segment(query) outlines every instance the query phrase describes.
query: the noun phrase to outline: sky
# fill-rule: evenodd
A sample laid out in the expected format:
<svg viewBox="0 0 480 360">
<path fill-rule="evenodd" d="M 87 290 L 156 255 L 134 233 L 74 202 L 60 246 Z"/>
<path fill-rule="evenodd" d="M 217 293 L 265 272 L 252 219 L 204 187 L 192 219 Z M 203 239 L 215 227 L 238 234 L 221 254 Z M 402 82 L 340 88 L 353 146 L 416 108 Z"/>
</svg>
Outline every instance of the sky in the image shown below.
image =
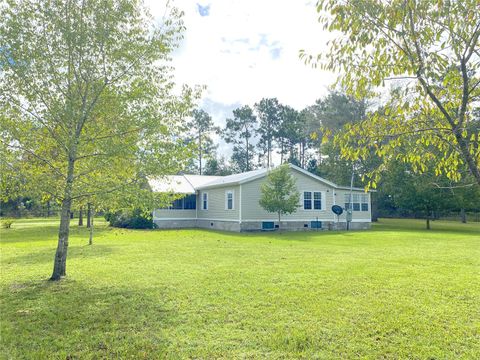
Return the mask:
<svg viewBox="0 0 480 360">
<path fill-rule="evenodd" d="M 297 0 L 177 0 L 174 5 L 185 12 L 184 20 L 186 28 L 185 38 L 173 55 L 176 82 L 180 84 L 197 85 L 207 85 L 199 105 L 212 116 L 216 124 L 222 126 L 226 118 L 232 116 L 232 110 L 242 105 L 252 105 L 265 97 L 277 97 L 280 102 L 300 110 L 326 95 L 329 87 L 335 80 L 334 75 L 304 64 L 299 57 L 299 51 L 303 49 L 310 53 L 316 54 L 325 50 L 327 41 L 330 36 L 317 21 L 318 16 L 315 9 L 315 1 Z M 155 18 L 161 18 L 165 11 L 163 1 L 150 0 L 146 1 Z"/>
</svg>

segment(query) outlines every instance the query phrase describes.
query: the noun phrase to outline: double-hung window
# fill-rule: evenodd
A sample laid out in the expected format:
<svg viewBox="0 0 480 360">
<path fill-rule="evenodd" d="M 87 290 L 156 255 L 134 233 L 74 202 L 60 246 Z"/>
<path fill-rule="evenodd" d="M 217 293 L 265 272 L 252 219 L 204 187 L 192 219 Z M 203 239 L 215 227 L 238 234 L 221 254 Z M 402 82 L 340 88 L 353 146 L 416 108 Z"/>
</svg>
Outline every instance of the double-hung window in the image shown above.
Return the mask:
<svg viewBox="0 0 480 360">
<path fill-rule="evenodd" d="M 234 194 L 233 190 L 227 190 L 225 193 L 225 209 L 228 210 L 233 210 L 234 208 Z"/>
<path fill-rule="evenodd" d="M 304 192 L 303 201 L 304 209 L 307 210 L 311 210 L 312 208 L 312 193 L 310 192 Z"/>
<path fill-rule="evenodd" d="M 208 193 L 202 193 L 202 209 L 204 210 L 208 210 Z"/>
<path fill-rule="evenodd" d="M 361 195 L 360 194 L 356 194 L 350 195 L 351 194 L 345 194 L 345 209 L 349 209 L 351 204 L 352 204 L 352 207 L 353 211 L 359 211 L 361 210 L 360 199 Z M 349 196 L 352 196 L 352 199 L 351 197 Z"/>
<path fill-rule="evenodd" d="M 305 191 L 303 197 L 303 206 L 304 210 L 322 210 L 322 192 L 318 191 L 311 192 L 309 191 Z"/>
<path fill-rule="evenodd" d="M 317 210 L 321 210 L 322 208 L 322 193 L 320 192 L 314 192 L 313 195 L 314 193 L 313 199 L 314 197 L 314 209 Z"/>
<path fill-rule="evenodd" d="M 353 194 L 353 211 L 360 211 L 360 195 L 358 194 Z"/>
<path fill-rule="evenodd" d="M 366 194 L 362 194 L 361 197 L 361 211 L 369 211 L 368 195 Z"/>
</svg>

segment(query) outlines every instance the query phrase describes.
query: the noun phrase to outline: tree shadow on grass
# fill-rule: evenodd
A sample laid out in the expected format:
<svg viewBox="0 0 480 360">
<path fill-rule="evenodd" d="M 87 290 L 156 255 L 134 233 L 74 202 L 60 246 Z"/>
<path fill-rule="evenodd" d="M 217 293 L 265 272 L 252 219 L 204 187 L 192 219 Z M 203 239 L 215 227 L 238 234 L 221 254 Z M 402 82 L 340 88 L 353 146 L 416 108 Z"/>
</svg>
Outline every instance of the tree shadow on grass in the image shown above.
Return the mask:
<svg viewBox="0 0 480 360">
<path fill-rule="evenodd" d="M 375 231 L 403 233 L 410 233 L 441 234 L 474 235 L 480 236 L 480 223 L 473 223 L 463 224 L 459 222 L 448 222 L 435 220 L 431 220 L 431 229 L 426 229 L 425 220 L 410 220 L 412 221 L 405 220 L 400 223 L 391 222 L 387 220 L 379 219 L 378 222 L 373 225 L 372 230 Z"/>
<path fill-rule="evenodd" d="M 20 266 L 30 264 L 35 264 L 35 265 L 53 262 L 55 252 L 55 248 L 41 248 L 41 250 L 31 252 L 21 255 L 14 255 L 11 259 L 4 255 L 1 262 L 4 264 L 15 264 L 16 266 Z M 101 244 L 95 244 L 91 246 L 87 244 L 78 246 L 69 246 L 67 259 L 67 263 L 73 259 L 79 259 L 83 258 L 87 259 L 96 258 L 101 258 L 109 255 L 114 252 L 113 247 Z"/>
<path fill-rule="evenodd" d="M 2 289 L 0 306 L 2 315 L 1 328 L 1 347 L 8 358 L 60 358 L 67 359 L 100 358 L 141 358 L 161 357 L 169 343 L 164 336 L 165 329 L 175 320 L 175 312 L 168 308 L 164 289 L 152 288 L 148 289 L 127 289 L 115 287 L 92 287 L 69 279 L 58 282 L 42 281 L 13 284 Z"/>
<path fill-rule="evenodd" d="M 0 238 L 2 243 L 14 243 L 29 242 L 33 241 L 38 242 L 43 242 L 56 241 L 58 238 L 58 225 L 50 226 L 43 226 L 36 228 L 23 228 L 2 230 Z M 88 242 L 89 234 L 89 230 L 85 227 L 72 226 L 70 229 L 70 237 L 75 239 L 80 238 L 84 238 L 87 244 Z M 105 226 L 94 227 L 94 239 L 107 233 L 112 230 L 109 227 Z"/>
</svg>

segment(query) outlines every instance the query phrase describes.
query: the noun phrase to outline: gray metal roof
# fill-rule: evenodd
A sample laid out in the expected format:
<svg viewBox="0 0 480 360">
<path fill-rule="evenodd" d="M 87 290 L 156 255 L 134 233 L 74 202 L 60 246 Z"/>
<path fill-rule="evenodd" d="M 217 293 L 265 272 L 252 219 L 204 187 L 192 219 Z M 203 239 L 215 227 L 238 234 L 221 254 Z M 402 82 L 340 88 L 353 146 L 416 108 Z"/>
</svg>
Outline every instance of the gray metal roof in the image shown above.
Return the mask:
<svg viewBox="0 0 480 360">
<path fill-rule="evenodd" d="M 265 176 L 269 173 L 267 168 L 226 176 L 185 175 L 174 175 L 168 176 L 158 179 L 150 179 L 149 182 L 152 191 L 159 192 L 167 192 L 189 194 L 193 194 L 198 190 L 207 189 L 229 185 L 239 185 Z M 333 188 L 338 189 L 350 190 L 350 186 L 340 186 L 336 184 L 309 172 L 293 164 L 289 164 L 290 168 L 300 172 L 317 180 Z M 364 191 L 364 188 L 353 188 L 354 191 Z"/>
<path fill-rule="evenodd" d="M 197 188 L 206 183 L 211 182 L 222 177 L 216 176 L 192 175 L 169 175 L 161 178 L 149 179 L 148 182 L 153 192 L 175 193 L 184 194 L 194 194 Z"/>
</svg>

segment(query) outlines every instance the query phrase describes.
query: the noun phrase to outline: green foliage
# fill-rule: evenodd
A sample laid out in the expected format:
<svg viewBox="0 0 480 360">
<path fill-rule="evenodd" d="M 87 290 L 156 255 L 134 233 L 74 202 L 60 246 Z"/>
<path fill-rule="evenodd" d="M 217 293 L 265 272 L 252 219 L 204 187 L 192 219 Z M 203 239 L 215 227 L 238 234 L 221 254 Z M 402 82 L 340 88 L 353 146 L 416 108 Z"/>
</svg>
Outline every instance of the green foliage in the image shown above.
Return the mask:
<svg viewBox="0 0 480 360">
<path fill-rule="evenodd" d="M 137 208 L 132 210 L 126 210 L 118 211 L 113 213 L 109 212 L 105 214 L 105 218 L 109 223 L 113 227 L 135 229 L 150 229 L 154 228 L 154 225 L 152 215 L 141 210 L 142 209 Z"/>
<path fill-rule="evenodd" d="M 480 167 L 479 124 L 473 115 L 480 93 L 480 33 L 478 4 L 477 0 L 459 1 L 414 0 L 389 2 L 370 0 L 341 2 L 333 0 L 319 0 L 317 6 L 324 29 L 336 32 L 335 39 L 331 41 L 329 51 L 316 57 L 300 54 L 305 60 L 340 74 L 339 82 L 350 93 L 358 97 L 372 96 L 387 92 L 385 82 L 392 81 L 392 92 L 381 109 L 369 115 L 366 120 L 356 124 L 345 126 L 347 131 L 335 140 L 342 149 L 342 156 L 351 160 L 373 156 L 379 156 L 385 164 L 395 159 L 410 163 L 416 172 L 427 171 L 427 163 L 438 174 L 444 174 L 453 181 L 459 181 L 463 168 L 467 168 L 477 183 L 480 184 Z M 375 187 L 386 166 L 381 165 L 368 174 L 369 185 Z"/>
<path fill-rule="evenodd" d="M 176 172 L 190 156 L 190 150 L 178 136 L 185 130 L 183 119 L 190 111 L 191 102 L 198 94 L 187 87 L 179 98 L 172 93 L 173 83 L 169 74 L 169 54 L 177 45 L 183 29 L 180 12 L 175 9 L 168 9 L 162 28 L 155 26 L 145 7 L 136 1 L 111 1 L 59 2 L 49 1 L 11 2 L 3 6 L 0 27 L 0 37 L 9 50 L 0 54 L 5 60 L 0 81 L 0 111 L 2 143 L 8 150 L 8 164 L 2 167 L 2 176 L 21 176 L 22 184 L 30 194 L 36 193 L 38 198 L 49 196 L 52 200 L 62 201 L 68 198 L 73 202 L 94 197 L 104 203 L 112 198 L 112 207 L 117 205 L 116 197 L 127 192 L 145 192 L 138 199 L 148 199 L 147 189 L 141 186 L 146 177 Z M 155 201 L 151 198 L 148 204 L 137 204 L 147 207 Z M 10 195 L 14 190 L 3 187 Z"/>
<path fill-rule="evenodd" d="M 259 119 L 259 124 L 257 132 L 259 139 L 257 146 L 262 152 L 261 155 L 267 160 L 266 163 L 267 168 L 273 165 L 271 155 L 272 157 L 272 151 L 274 147 L 274 142 L 277 135 L 279 126 L 280 126 L 282 113 L 282 107 L 277 98 L 264 98 L 255 104 L 255 109 Z"/>
<path fill-rule="evenodd" d="M 297 210 L 300 200 L 300 194 L 297 189 L 295 178 L 291 175 L 289 166 L 285 164 L 270 171 L 265 181 L 261 187 L 261 197 L 258 203 L 267 211 L 277 213 L 280 221 L 281 215 L 293 213 Z"/>
<path fill-rule="evenodd" d="M 13 224 L 15 220 L 10 218 L 3 218 L 0 220 L 1 226 L 2 228 L 6 229 L 10 229 L 12 224 Z"/>
<path fill-rule="evenodd" d="M 233 145 L 233 152 L 231 160 L 233 169 L 238 172 L 242 172 L 249 171 L 254 169 L 253 160 L 255 153 L 254 147 L 252 143 L 256 130 L 257 123 L 257 119 L 252 109 L 247 105 L 233 110 L 234 119 L 226 119 L 226 125 L 222 132 L 222 134 L 226 142 Z"/>
<path fill-rule="evenodd" d="M 173 93 L 174 85 L 171 75 L 170 54 L 180 41 L 184 27 L 178 10 L 168 7 L 161 25 L 156 24 L 143 3 L 135 0 L 91 0 L 81 1 L 34 0 L 28 1 L 1 3 L 0 34 L 2 75 L 0 79 L 0 127 L 1 141 L 10 152 L 8 165 L 1 169 L 19 169 L 29 194 L 37 193 L 39 198 L 48 197 L 62 205 L 58 244 L 52 279 L 57 280 L 65 275 L 69 230 L 69 215 L 76 202 L 80 206 L 86 202 L 111 209 L 129 207 L 152 208 L 166 203 L 167 199 L 152 193 L 146 184 L 148 178 L 176 172 L 181 169 L 192 153 L 181 136 L 185 129 L 185 117 L 189 114 L 198 92 L 185 87 L 179 96 Z"/>
<path fill-rule="evenodd" d="M 191 358 L 262 359 L 408 359 L 480 359 L 477 310 L 480 291 L 478 284 L 480 224 L 465 224 L 437 221 L 431 232 L 423 231 L 423 222 L 410 220 L 382 220 L 370 231 L 348 232 L 230 233 L 202 230 L 145 231 L 109 228 L 96 219 L 97 246 L 84 246 L 87 229 L 71 226 L 69 278 L 59 284 L 43 280 L 51 259 L 57 222 L 29 219 L 18 221 L 11 230 L 0 230 L 1 263 L 0 292 L 0 343 L 2 357 L 16 359 L 125 359 L 152 358 L 187 359 Z"/>
<path fill-rule="evenodd" d="M 226 162 L 225 157 L 222 156 L 218 158 L 217 157 L 211 158 L 207 160 L 203 174 L 206 175 L 225 176 L 230 175 L 233 173 L 232 169 Z"/>
<path fill-rule="evenodd" d="M 195 144 L 194 152 L 196 155 L 197 164 L 194 164 L 195 172 L 201 175 L 206 162 L 214 156 L 216 149 L 219 145 L 214 145 L 211 134 L 219 130 L 214 125 L 212 118 L 207 112 L 202 109 L 194 109 L 192 112 L 192 119 L 186 123 L 189 130 L 189 135 L 193 140 Z"/>
</svg>

